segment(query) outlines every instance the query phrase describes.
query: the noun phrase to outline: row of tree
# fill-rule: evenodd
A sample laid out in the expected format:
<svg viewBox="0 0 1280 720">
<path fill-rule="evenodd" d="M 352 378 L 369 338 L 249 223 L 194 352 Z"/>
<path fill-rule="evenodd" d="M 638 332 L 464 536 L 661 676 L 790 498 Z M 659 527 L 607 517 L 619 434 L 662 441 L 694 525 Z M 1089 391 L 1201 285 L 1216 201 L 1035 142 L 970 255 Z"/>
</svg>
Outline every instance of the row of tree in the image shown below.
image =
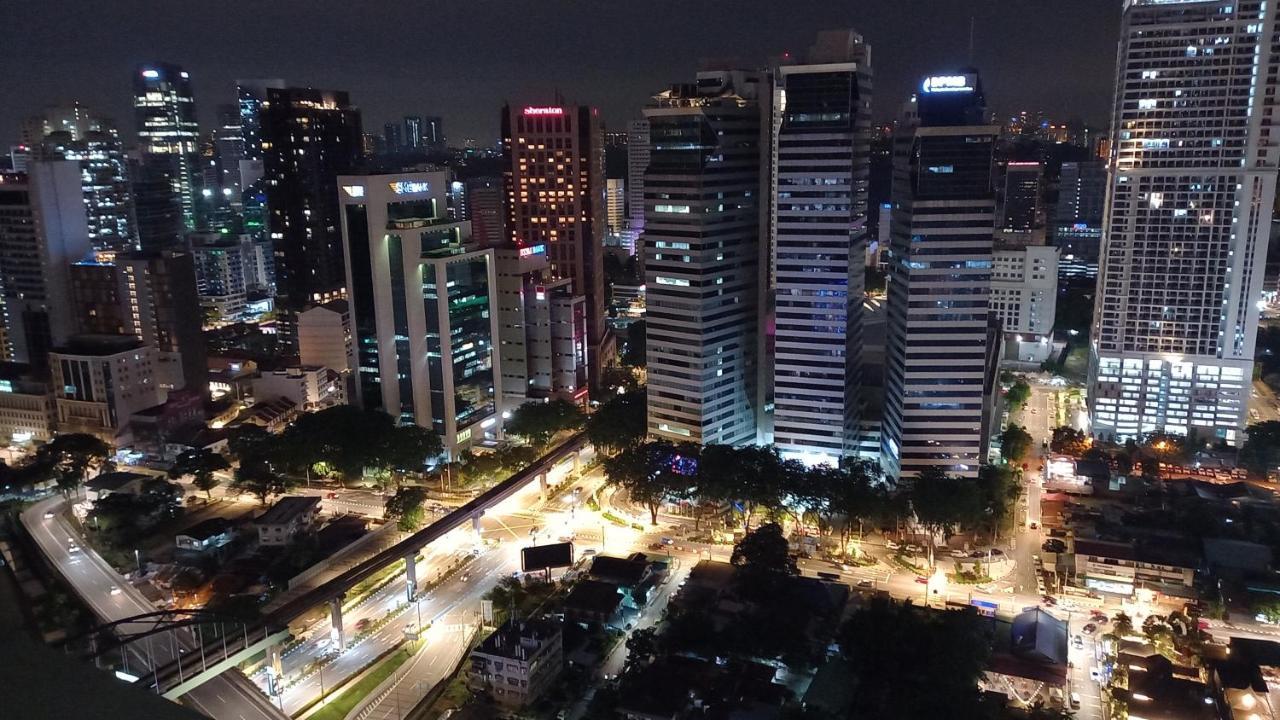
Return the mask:
<svg viewBox="0 0 1280 720">
<path fill-rule="evenodd" d="M 671 500 L 689 505 L 697 522 L 709 516 L 738 516 L 748 531 L 753 517 L 760 515 L 773 519 L 789 518 L 813 523 L 822 535 L 839 534 L 843 548 L 854 530 L 868 524 L 891 528 L 912 515 L 925 529 L 948 538 L 962 529 L 997 534 L 1019 496 L 1022 488 L 1006 466 L 983 466 L 976 481 L 949 475 L 937 468 L 926 469 L 900 486 L 893 485 L 874 462 L 849 460 L 836 467 L 824 465 L 808 466 L 796 460 L 783 459 L 774 447 L 681 444 L 655 440 L 630 446 L 603 462 L 608 482 L 626 490 L 631 499 L 649 509 L 651 523 L 657 524 L 659 507 Z"/>
</svg>

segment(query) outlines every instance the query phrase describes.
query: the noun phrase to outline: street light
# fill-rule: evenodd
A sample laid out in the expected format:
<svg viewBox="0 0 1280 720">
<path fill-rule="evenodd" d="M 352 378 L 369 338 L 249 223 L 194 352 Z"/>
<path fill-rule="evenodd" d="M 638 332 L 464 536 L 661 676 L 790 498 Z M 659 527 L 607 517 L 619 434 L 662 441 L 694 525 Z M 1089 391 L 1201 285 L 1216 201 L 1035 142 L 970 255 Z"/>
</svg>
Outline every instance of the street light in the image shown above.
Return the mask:
<svg viewBox="0 0 1280 720">
<path fill-rule="evenodd" d="M 138 569 L 138 573 L 140 577 L 144 574 L 142 564 L 140 558 L 140 554 L 139 550 L 135 547 L 135 559 L 137 563 Z"/>
</svg>

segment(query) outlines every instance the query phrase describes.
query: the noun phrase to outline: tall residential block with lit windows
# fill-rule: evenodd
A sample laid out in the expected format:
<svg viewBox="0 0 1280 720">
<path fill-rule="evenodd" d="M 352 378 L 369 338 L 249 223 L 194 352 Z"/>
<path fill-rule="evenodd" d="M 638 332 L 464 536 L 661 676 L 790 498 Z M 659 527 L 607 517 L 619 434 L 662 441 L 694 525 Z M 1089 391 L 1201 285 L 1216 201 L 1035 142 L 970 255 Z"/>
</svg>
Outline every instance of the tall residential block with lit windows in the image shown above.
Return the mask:
<svg viewBox="0 0 1280 720">
<path fill-rule="evenodd" d="M 342 236 L 339 231 L 339 192 L 336 176 L 354 171 L 362 158 L 361 114 L 350 103 L 347 93 L 306 88 L 268 88 L 258 113 L 268 214 L 267 227 L 274 250 L 277 308 L 283 311 L 283 334 L 291 339 L 292 316 L 306 307 L 340 297 L 345 284 Z"/>
<path fill-rule="evenodd" d="M 614 340 L 605 321 L 603 247 L 606 219 L 602 128 L 597 108 L 584 106 L 505 106 L 502 117 L 507 223 L 507 233 L 512 245 L 523 247 L 545 246 L 551 277 L 572 279 L 575 293 L 586 297 L 589 381 L 593 388 L 598 384 L 601 368 L 613 363 Z"/>
<path fill-rule="evenodd" d="M 644 110 L 650 131 L 650 157 L 644 179 L 645 226 L 643 251 L 647 296 L 648 431 L 651 436 L 680 441 L 740 445 L 758 442 L 763 401 L 758 368 L 762 255 L 769 211 L 772 86 L 769 73 L 753 71 L 706 71 L 697 73 L 696 83 L 675 85 L 656 95 Z"/>
<path fill-rule="evenodd" d="M 909 478 L 927 467 L 939 467 L 951 474 L 974 479 L 986 458 L 1000 343 L 999 321 L 992 322 L 990 311 L 996 207 L 993 152 L 1000 128 L 986 123 L 982 86 L 975 70 L 925 77 L 895 136 L 889 261 L 884 417 L 882 424 L 882 461 L 890 475 Z"/>
<path fill-rule="evenodd" d="M 198 197 L 200 189 L 198 151 L 199 131 L 189 73 L 176 65 L 165 63 L 149 63 L 136 68 L 133 79 L 135 116 L 137 121 L 140 162 L 139 195 L 142 208 L 175 203 L 180 210 L 180 223 L 146 223 L 140 228 L 143 249 L 159 248 L 177 243 L 181 232 L 195 229 L 197 225 Z"/>
<path fill-rule="evenodd" d="M 868 198 L 871 87 L 870 48 L 856 31 L 821 32 L 801 64 L 783 64 L 779 69 L 781 123 L 777 131 L 775 250 L 775 325 L 773 366 L 774 442 L 785 456 L 837 465 L 842 457 L 856 453 L 860 410 L 861 360 L 861 321 Z"/>
<path fill-rule="evenodd" d="M 1240 444 L 1246 420 L 1265 257 L 1275 195 L 1280 138 L 1275 131 L 1280 47 L 1274 3 L 1130 0 L 1123 11 L 1112 127 L 1111 168 L 1092 337 L 1089 398 L 1095 436 L 1122 441 L 1153 433 L 1193 435 L 1202 440 Z"/>
<path fill-rule="evenodd" d="M 414 423 L 438 432 L 450 458 L 487 438 L 500 438 L 498 380 L 502 376 L 496 342 L 499 334 L 493 249 L 469 249 L 470 222 L 448 220 L 446 205 L 448 185 L 446 172 L 414 172 L 390 174 L 346 175 L 338 177 L 341 232 L 345 247 L 348 295 L 356 339 L 356 405 L 385 411 L 403 423 Z"/>
</svg>

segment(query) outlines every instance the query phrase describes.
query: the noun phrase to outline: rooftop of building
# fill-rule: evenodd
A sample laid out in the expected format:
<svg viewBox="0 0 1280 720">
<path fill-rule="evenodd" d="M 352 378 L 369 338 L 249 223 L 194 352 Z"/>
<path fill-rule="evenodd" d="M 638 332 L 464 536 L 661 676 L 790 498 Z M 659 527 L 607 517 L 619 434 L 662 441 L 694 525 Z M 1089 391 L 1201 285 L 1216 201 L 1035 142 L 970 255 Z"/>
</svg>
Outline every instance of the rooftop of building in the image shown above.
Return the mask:
<svg viewBox="0 0 1280 720">
<path fill-rule="evenodd" d="M 616 585 L 604 581 L 587 579 L 576 584 L 565 599 L 565 610 L 607 615 L 616 611 L 624 599 Z"/>
<path fill-rule="evenodd" d="M 636 553 L 626 558 L 598 555 L 593 559 L 589 573 L 591 577 L 618 585 L 632 587 L 638 585 L 644 578 L 649 569 L 650 563 L 643 554 Z"/>
<path fill-rule="evenodd" d="M 269 509 L 254 522 L 259 525 L 267 525 L 286 524 L 309 512 L 313 512 L 320 503 L 320 498 L 316 497 L 292 496 L 287 496 L 280 499 Z"/>
<path fill-rule="evenodd" d="M 524 660 L 535 654 L 545 645 L 560 635 L 562 631 L 558 623 L 542 620 L 513 620 L 508 621 L 483 640 L 474 652 L 497 657 Z"/>
<path fill-rule="evenodd" d="M 102 356 L 113 355 L 144 347 L 145 343 L 138 337 L 131 335 L 83 334 L 73 336 L 60 346 L 54 348 L 53 352 L 71 355 Z"/>
<path fill-rule="evenodd" d="M 198 541 L 204 541 L 225 533 L 233 527 L 234 523 L 230 519 L 219 517 L 211 517 L 176 533 L 176 536 L 189 537 Z"/>
<path fill-rule="evenodd" d="M 115 471 L 102 473 L 85 482 L 85 488 L 96 491 L 117 491 L 131 483 L 148 479 L 150 475 L 125 471 Z"/>
</svg>

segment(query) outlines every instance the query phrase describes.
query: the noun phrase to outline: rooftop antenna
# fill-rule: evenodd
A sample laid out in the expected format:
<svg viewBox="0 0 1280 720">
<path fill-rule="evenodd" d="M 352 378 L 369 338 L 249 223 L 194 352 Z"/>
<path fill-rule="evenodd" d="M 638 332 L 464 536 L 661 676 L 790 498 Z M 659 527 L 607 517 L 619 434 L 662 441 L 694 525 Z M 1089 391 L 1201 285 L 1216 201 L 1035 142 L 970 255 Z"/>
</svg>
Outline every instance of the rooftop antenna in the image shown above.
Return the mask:
<svg viewBox="0 0 1280 720">
<path fill-rule="evenodd" d="M 971 15 L 969 27 L 968 54 L 968 62 L 971 66 L 973 62 L 974 49 L 975 27 L 975 17 Z"/>
</svg>

